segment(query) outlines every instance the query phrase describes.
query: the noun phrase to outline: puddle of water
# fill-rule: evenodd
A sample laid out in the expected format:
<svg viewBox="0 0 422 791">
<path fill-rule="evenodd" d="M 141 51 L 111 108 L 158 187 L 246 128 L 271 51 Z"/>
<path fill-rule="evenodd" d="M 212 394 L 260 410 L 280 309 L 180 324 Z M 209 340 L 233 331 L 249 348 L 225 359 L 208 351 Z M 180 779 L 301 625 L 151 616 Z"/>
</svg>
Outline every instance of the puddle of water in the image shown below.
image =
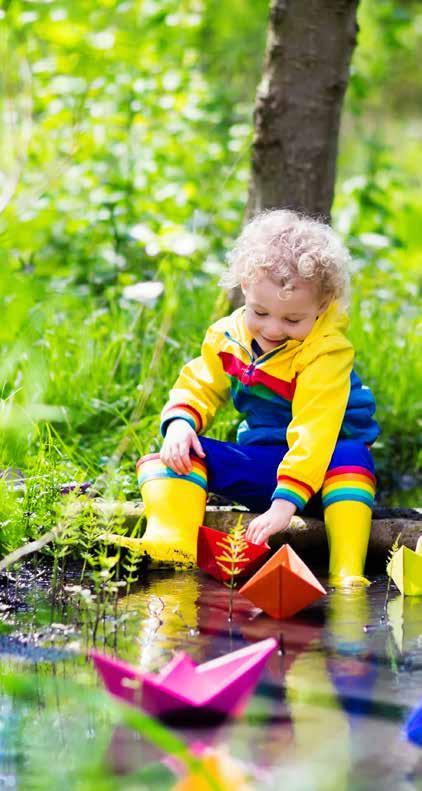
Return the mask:
<svg viewBox="0 0 422 791">
<path fill-rule="evenodd" d="M 276 621 L 261 613 L 236 593 L 233 622 L 227 623 L 228 590 L 199 572 L 150 572 L 133 593 L 120 599 L 113 615 L 107 615 L 96 632 L 99 648 L 106 633 L 110 650 L 147 670 L 157 670 L 179 649 L 187 650 L 199 663 L 269 636 L 277 638 L 281 649 L 270 657 L 261 681 L 243 716 L 218 728 L 178 729 L 177 733 L 189 746 L 222 748 L 239 761 L 251 778 L 251 787 L 266 789 L 360 789 L 422 789 L 422 751 L 404 740 L 401 725 L 422 696 L 422 599 L 403 598 L 393 590 L 385 613 L 386 578 L 378 578 L 367 591 L 334 592 L 288 621 Z M 24 594 L 9 586 L 9 596 L 15 595 L 13 613 L 3 596 L 3 626 L 10 634 L 0 634 L 0 666 L 9 693 L 1 696 L 0 747 L 0 788 L 80 789 L 171 788 L 175 782 L 173 768 L 162 751 L 138 733 L 125 730 L 99 686 L 91 665 L 70 650 L 81 645 L 89 629 L 75 623 L 75 607 L 58 612 L 49 605 L 48 594 L 38 585 Z M 31 672 L 31 695 L 11 694 L 11 676 Z M 112 628 L 113 617 L 120 622 L 116 640 Z"/>
</svg>

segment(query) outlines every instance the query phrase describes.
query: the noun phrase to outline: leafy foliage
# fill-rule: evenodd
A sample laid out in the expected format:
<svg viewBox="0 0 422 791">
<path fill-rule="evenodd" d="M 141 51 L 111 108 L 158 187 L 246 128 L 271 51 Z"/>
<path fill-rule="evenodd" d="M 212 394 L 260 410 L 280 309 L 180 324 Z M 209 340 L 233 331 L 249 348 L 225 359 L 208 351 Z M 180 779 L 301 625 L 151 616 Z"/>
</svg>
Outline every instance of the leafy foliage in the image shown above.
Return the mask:
<svg viewBox="0 0 422 791">
<path fill-rule="evenodd" d="M 252 14 L 246 0 L 236 0 L 230 15 L 213 0 L 137 0 L 120 4 L 75 2 L 13 0 L 3 4 L 0 20 L 2 134 L 0 138 L 0 252 L 1 256 L 0 469 L 20 470 L 22 485 L 16 488 L 3 476 L 0 536 L 2 553 L 50 528 L 57 518 L 63 484 L 94 481 L 106 496 L 137 498 L 134 467 L 137 455 L 159 449 L 158 415 L 169 388 L 183 362 L 197 353 L 204 328 L 227 309 L 217 283 L 225 252 L 241 225 L 248 179 L 253 101 L 264 49 L 267 2 L 256 3 Z M 339 158 L 339 173 L 334 211 L 335 223 L 351 245 L 355 263 L 351 334 L 357 350 L 357 369 L 375 392 L 383 433 L 375 449 L 383 499 L 414 501 L 418 410 L 415 397 L 420 371 L 416 350 L 417 264 L 421 240 L 421 204 L 416 173 L 418 132 L 413 119 L 416 104 L 417 44 L 420 28 L 420 4 L 364 1 L 360 5 L 360 32 L 346 104 Z M 162 281 L 166 290 L 152 308 L 125 299 L 124 288 L 151 279 Z M 233 439 L 237 418 L 229 407 L 221 412 L 212 429 L 214 437 Z"/>
</svg>

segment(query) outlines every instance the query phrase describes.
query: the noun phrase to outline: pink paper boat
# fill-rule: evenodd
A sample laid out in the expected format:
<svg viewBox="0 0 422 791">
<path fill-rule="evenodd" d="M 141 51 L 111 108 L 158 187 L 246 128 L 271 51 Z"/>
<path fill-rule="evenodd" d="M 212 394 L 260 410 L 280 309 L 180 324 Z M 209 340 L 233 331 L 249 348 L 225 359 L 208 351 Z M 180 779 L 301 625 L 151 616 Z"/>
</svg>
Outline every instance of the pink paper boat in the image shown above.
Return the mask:
<svg viewBox="0 0 422 791">
<path fill-rule="evenodd" d="M 131 665 L 93 650 L 90 655 L 100 676 L 109 692 L 123 701 L 142 708 L 152 715 L 164 720 L 186 725 L 199 722 L 211 723 L 240 713 L 244 708 L 258 681 L 268 657 L 278 646 L 276 639 L 270 638 L 239 650 L 198 665 L 184 652 L 179 653 L 157 674 L 143 672 Z"/>
</svg>

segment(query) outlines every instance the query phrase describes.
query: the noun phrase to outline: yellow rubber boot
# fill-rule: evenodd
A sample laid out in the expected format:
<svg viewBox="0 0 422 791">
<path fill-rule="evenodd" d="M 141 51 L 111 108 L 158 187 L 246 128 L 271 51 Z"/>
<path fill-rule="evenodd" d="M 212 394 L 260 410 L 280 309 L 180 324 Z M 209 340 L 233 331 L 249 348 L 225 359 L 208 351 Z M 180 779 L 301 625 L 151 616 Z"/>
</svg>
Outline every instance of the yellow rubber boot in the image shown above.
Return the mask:
<svg viewBox="0 0 422 791">
<path fill-rule="evenodd" d="M 371 584 L 363 575 L 370 532 L 372 512 L 370 507 L 361 501 L 343 501 L 335 502 L 325 508 L 324 516 L 330 555 L 329 564 L 329 582 L 336 587 L 348 587 L 365 586 Z"/>
<path fill-rule="evenodd" d="M 203 522 L 206 500 L 206 474 L 204 465 L 193 460 L 192 472 L 187 476 L 149 478 L 140 486 L 147 519 L 147 529 L 141 540 L 144 549 L 153 560 L 188 565 L 197 563 L 197 539 L 199 527 Z M 204 486 L 199 485 L 192 476 L 201 476 Z"/>
<path fill-rule="evenodd" d="M 186 475 L 178 475 L 162 463 L 158 454 L 151 454 L 140 459 L 137 465 L 138 480 L 147 518 L 147 526 L 144 534 L 140 539 L 108 534 L 103 537 L 107 540 L 149 556 L 152 561 L 159 563 L 189 566 L 196 563 L 198 530 L 203 521 L 207 492 L 207 477 L 205 463 L 196 458 L 192 457 L 192 471 Z"/>
</svg>

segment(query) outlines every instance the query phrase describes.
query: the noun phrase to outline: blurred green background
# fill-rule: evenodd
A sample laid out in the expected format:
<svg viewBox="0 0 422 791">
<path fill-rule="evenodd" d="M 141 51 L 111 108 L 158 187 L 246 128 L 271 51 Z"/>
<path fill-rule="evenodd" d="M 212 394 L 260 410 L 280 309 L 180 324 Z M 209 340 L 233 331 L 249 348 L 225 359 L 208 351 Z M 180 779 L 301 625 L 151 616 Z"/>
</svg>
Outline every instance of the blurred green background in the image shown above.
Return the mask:
<svg viewBox="0 0 422 791">
<path fill-rule="evenodd" d="M 0 108 L 3 121 L 0 134 L 0 342 L 0 468 L 18 470 L 13 481 L 25 479 L 24 490 L 1 477 L 0 543 L 3 552 L 53 525 L 60 486 L 70 481 L 99 480 L 106 496 L 138 497 L 133 466 L 139 454 L 159 448 L 158 414 L 181 364 L 197 352 L 204 328 L 227 308 L 217 283 L 226 251 L 241 227 L 247 193 L 254 97 L 262 66 L 268 8 L 265 0 L 233 0 L 229 8 L 215 0 L 32 1 L 4 0 L 0 14 Z M 420 188 L 420 82 L 418 78 L 422 22 L 422 3 L 362 0 L 359 12 L 360 32 L 343 114 L 333 219 L 354 253 L 351 337 L 357 349 L 357 370 L 375 393 L 383 432 L 375 447 L 381 503 L 418 505 L 417 471 L 421 381 L 417 340 L 419 251 L 422 239 L 422 194 Z M 163 281 L 164 295 L 146 304 L 124 297 L 124 287 L 146 279 Z M 237 417 L 226 408 L 213 426 L 214 437 L 233 438 Z"/>
</svg>

